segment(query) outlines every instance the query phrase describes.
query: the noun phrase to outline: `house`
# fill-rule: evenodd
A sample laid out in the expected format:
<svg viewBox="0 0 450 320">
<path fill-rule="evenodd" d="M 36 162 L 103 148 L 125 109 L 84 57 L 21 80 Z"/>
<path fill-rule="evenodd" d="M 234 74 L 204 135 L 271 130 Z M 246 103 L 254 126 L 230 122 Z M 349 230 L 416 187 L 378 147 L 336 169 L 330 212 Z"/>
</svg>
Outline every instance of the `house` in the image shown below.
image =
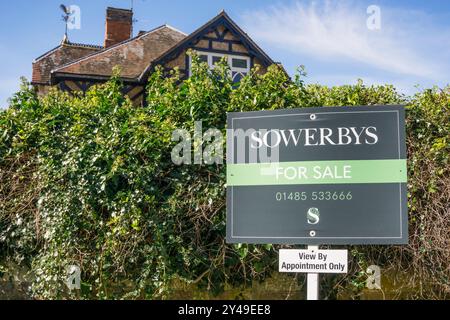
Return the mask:
<svg viewBox="0 0 450 320">
<path fill-rule="evenodd" d="M 37 58 L 33 63 L 32 84 L 40 95 L 47 93 L 50 87 L 55 86 L 64 91 L 85 91 L 94 84 L 107 81 L 111 77 L 114 66 L 121 66 L 121 78 L 124 84 L 123 93 L 129 96 L 136 105 L 143 104 L 144 89 L 149 76 L 156 66 L 160 65 L 166 70 L 178 67 L 183 78 L 189 77 L 191 62 L 187 52 L 190 48 L 195 50 L 202 61 L 207 62 L 212 67 L 216 61 L 226 56 L 229 62 L 233 79 L 237 81 L 248 72 L 256 64 L 260 65 L 260 72 L 264 73 L 270 65 L 274 63 L 270 57 L 223 11 L 189 35 L 166 24 L 148 31 L 140 31 L 137 36 L 132 37 L 133 19 L 133 12 L 129 10 L 108 7 L 106 12 L 105 37 L 103 46 L 70 43 L 65 37 L 60 45 Z"/>
</svg>

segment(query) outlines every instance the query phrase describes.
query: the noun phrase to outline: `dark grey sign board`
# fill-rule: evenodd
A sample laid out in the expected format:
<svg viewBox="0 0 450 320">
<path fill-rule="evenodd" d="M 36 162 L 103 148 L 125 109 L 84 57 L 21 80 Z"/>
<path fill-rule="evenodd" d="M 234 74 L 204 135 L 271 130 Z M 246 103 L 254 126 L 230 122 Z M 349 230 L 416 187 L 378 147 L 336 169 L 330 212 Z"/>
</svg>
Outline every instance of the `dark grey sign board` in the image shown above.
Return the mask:
<svg viewBox="0 0 450 320">
<path fill-rule="evenodd" d="M 408 228 L 406 186 L 405 110 L 403 106 L 361 106 L 357 107 L 332 107 L 289 109 L 270 111 L 228 113 L 227 152 L 227 243 L 266 243 L 289 244 L 405 244 L 408 240 Z"/>
</svg>

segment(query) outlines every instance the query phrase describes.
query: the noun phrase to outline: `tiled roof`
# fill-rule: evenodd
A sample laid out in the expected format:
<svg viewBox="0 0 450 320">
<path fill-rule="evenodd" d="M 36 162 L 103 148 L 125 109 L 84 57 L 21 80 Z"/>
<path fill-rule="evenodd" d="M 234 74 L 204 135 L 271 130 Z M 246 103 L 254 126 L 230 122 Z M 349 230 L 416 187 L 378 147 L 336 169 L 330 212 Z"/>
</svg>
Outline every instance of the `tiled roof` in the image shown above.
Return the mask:
<svg viewBox="0 0 450 320">
<path fill-rule="evenodd" d="M 86 44 L 78 43 L 68 42 L 67 45 L 74 47 L 82 47 L 89 48 L 100 49 L 98 50 L 104 49 L 104 47 L 100 45 Z"/>
<path fill-rule="evenodd" d="M 50 83 L 50 73 L 53 69 L 66 64 L 72 61 L 89 55 L 103 49 L 103 47 L 91 45 L 69 43 L 65 42 L 52 49 L 35 59 L 33 63 L 33 67 L 32 82 L 35 83 L 46 84 Z"/>
<path fill-rule="evenodd" d="M 152 61 L 164 52 L 186 37 L 186 34 L 167 25 L 163 25 L 150 31 L 141 34 L 131 39 L 127 40 L 103 50 L 74 61 L 53 70 L 54 76 L 71 74 L 76 75 L 97 76 L 106 77 L 111 75 L 113 68 L 117 65 L 121 67 L 121 76 L 125 78 L 137 78 L 151 61 Z"/>
</svg>

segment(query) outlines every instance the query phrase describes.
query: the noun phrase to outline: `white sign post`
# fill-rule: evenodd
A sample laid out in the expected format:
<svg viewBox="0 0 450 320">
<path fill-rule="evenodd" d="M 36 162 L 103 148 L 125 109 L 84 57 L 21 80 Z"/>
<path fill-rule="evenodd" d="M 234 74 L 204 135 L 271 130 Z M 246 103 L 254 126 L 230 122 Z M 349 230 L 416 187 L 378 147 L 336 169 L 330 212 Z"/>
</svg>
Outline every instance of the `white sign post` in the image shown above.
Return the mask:
<svg viewBox="0 0 450 320">
<path fill-rule="evenodd" d="M 307 300 L 319 300 L 319 274 L 317 273 L 307 273 Z M 319 247 L 320 246 L 308 246 L 308 250 L 313 251 L 311 252 L 318 251 Z"/>
<path fill-rule="evenodd" d="M 281 249 L 279 252 L 279 272 L 294 272 L 307 273 L 307 300 L 318 300 L 319 284 L 319 273 L 347 273 L 348 265 L 348 250 L 320 250 L 318 246 L 308 246 L 307 250 L 289 249 Z"/>
</svg>

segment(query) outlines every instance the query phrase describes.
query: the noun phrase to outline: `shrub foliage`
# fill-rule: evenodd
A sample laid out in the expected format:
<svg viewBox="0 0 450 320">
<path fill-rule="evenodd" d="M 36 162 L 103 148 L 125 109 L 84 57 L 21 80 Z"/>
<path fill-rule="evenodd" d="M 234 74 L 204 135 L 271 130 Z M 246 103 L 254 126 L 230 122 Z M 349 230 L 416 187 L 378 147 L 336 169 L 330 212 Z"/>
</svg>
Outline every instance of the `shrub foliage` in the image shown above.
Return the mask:
<svg viewBox="0 0 450 320">
<path fill-rule="evenodd" d="M 12 273 L 14 268 L 26 268 L 25 278 L 31 281 L 30 294 L 35 298 L 169 298 L 175 281 L 187 282 L 214 293 L 222 291 L 226 285 L 240 286 L 264 279 L 277 270 L 277 245 L 231 245 L 225 243 L 225 165 L 174 165 L 171 160 L 171 151 L 176 142 L 170 141 L 174 129 L 186 129 L 193 133 L 194 121 L 203 120 L 203 128 L 217 128 L 225 134 L 226 112 L 284 108 L 350 105 L 407 104 L 408 185 L 410 232 L 410 244 L 406 246 L 389 246 L 352 247 L 352 266 L 348 275 L 331 278 L 329 288 L 334 293 L 350 289 L 354 296 L 362 286 L 365 268 L 372 263 L 410 276 L 404 286 L 417 289 L 413 297 L 448 297 L 450 290 L 449 276 L 450 246 L 450 177 L 449 172 L 450 88 L 425 90 L 410 98 L 402 96 L 391 86 L 366 86 L 360 81 L 355 85 L 332 87 L 304 84 L 302 71 L 291 81 L 282 70 L 273 65 L 263 76 L 255 69 L 236 86 L 229 78 L 225 62 L 211 72 L 204 64 L 196 62 L 190 79 L 180 81 L 177 69 L 166 75 L 158 68 L 149 80 L 146 107 L 137 107 L 120 94 L 121 83 L 116 75 L 107 83 L 93 87 L 84 95 L 71 95 L 54 90 L 44 97 L 37 97 L 27 83 L 10 101 L 10 107 L 0 113 L 0 272 Z M 68 292 L 65 281 L 69 264 L 81 267 L 81 290 Z"/>
</svg>

